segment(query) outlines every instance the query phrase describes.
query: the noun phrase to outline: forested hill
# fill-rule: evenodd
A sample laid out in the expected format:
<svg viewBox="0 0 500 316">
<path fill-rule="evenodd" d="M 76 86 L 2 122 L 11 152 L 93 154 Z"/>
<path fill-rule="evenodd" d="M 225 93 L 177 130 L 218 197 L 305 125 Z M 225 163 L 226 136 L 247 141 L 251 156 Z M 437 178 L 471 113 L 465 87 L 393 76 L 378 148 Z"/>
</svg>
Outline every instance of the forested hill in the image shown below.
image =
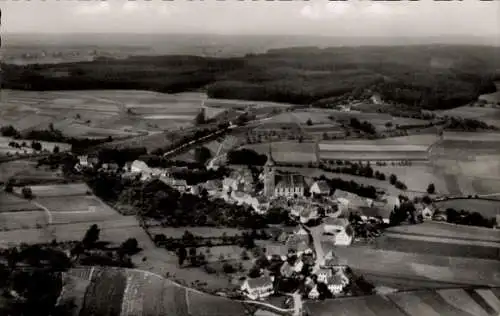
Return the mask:
<svg viewBox="0 0 500 316">
<path fill-rule="evenodd" d="M 500 47 L 474 46 L 428 45 L 424 46 L 368 47 L 344 47 L 328 48 L 302 47 L 271 50 L 266 53 L 235 58 L 209 58 L 190 56 L 152 56 L 132 57 L 122 60 L 102 59 L 91 62 L 70 63 L 51 65 L 30 65 L 24 66 L 4 65 L 4 88 L 38 90 L 93 89 L 142 89 L 163 92 L 178 92 L 194 90 L 204 90 L 212 97 L 221 98 L 274 101 L 301 104 L 322 103 L 340 96 L 359 95 L 365 90 L 379 92 L 383 98 L 427 109 L 443 109 L 459 106 L 474 100 L 481 94 L 496 91 L 493 80 L 500 80 Z"/>
</svg>

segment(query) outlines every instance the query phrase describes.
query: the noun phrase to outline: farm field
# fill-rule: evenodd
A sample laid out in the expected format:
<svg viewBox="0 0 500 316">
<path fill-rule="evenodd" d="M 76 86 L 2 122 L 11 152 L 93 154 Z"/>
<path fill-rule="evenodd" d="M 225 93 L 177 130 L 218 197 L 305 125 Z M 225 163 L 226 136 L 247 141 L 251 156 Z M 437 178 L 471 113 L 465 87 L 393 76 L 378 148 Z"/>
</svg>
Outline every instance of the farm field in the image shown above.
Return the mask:
<svg viewBox="0 0 500 316">
<path fill-rule="evenodd" d="M 316 151 L 316 145 L 313 143 L 282 142 L 281 142 L 275 142 L 271 143 L 267 143 L 253 144 L 245 145 L 244 148 L 248 148 L 253 150 L 261 154 L 267 154 L 269 151 L 269 145 L 271 148 L 273 158 L 276 162 L 291 163 L 295 163 L 299 164 L 304 163 L 317 162 Z"/>
<path fill-rule="evenodd" d="M 9 153 L 14 156 L 16 153 L 23 154 L 31 154 L 37 152 L 31 148 L 31 140 L 15 139 L 8 137 L 4 137 L 0 136 L 0 154 L 5 154 Z M 42 150 L 47 150 L 50 152 L 52 152 L 55 146 L 59 147 L 60 151 L 66 151 L 71 149 L 71 145 L 64 143 L 51 142 L 39 141 L 42 146 Z M 26 143 L 27 147 L 17 148 L 10 147 L 7 145 L 11 142 L 15 142 L 19 144 Z"/>
<path fill-rule="evenodd" d="M 449 200 L 437 202 L 436 206 L 444 210 L 448 208 L 453 208 L 459 211 L 462 210 L 466 210 L 472 212 L 479 212 L 482 216 L 490 218 L 500 215 L 500 201 L 475 199 L 459 199 L 457 200 Z"/>
<path fill-rule="evenodd" d="M 332 310 L 342 311 L 343 315 L 402 316 L 439 315 L 474 316 L 479 316 L 494 315 L 499 312 L 498 305 L 498 296 L 496 288 L 480 288 L 470 289 L 455 288 L 451 289 L 442 289 L 432 290 L 428 289 L 411 291 L 386 295 L 374 295 L 361 297 L 347 298 L 338 298 L 334 300 L 328 300 L 321 302 L 306 302 L 305 307 L 312 315 L 323 316 L 330 316 Z"/>
<path fill-rule="evenodd" d="M 407 185 L 408 189 L 412 191 L 426 192 L 427 186 L 432 182 L 435 186 L 437 194 L 445 194 L 449 193 L 447 184 L 445 179 L 437 172 L 435 167 L 428 163 L 421 163 L 423 164 L 414 163 L 410 166 L 393 166 L 389 164 L 386 166 L 378 166 L 372 163 L 372 168 L 376 171 L 382 172 L 387 176 L 393 174 L 397 176 L 397 178 Z"/>
<path fill-rule="evenodd" d="M 463 106 L 452 109 L 439 112 L 441 115 L 445 115 L 467 119 L 474 119 L 483 121 L 488 124 L 495 126 L 500 127 L 500 108 L 482 107 L 474 106 L 476 107 L 467 106 Z M 500 94 L 496 93 L 497 97 Z"/>
<path fill-rule="evenodd" d="M 150 315 L 203 316 L 207 315 L 218 316 L 235 315 L 246 315 L 246 309 L 241 303 L 225 298 L 203 293 L 177 285 L 169 280 L 150 273 L 131 269 L 99 268 L 78 268 L 70 270 L 68 274 L 81 281 L 80 289 L 86 285 L 84 302 L 80 315 L 90 315 L 99 311 L 104 311 L 113 308 L 117 315 L 125 316 L 140 315 Z M 74 296 L 81 295 L 83 291 L 79 290 Z M 68 283 L 67 290 L 71 290 Z"/>
<path fill-rule="evenodd" d="M 360 145 L 373 146 L 375 147 L 381 145 L 387 146 L 391 145 L 396 147 L 398 145 L 406 146 L 408 145 L 429 147 L 435 143 L 439 140 L 438 134 L 420 134 L 418 135 L 402 136 L 371 140 L 340 140 L 324 141 L 320 143 L 322 144 L 335 145 L 339 146 L 348 145 Z"/>
<path fill-rule="evenodd" d="M 500 277 L 498 274 L 498 261 L 473 258 L 448 257 L 449 262 L 443 262 L 443 256 L 409 253 L 384 250 L 379 250 L 361 247 L 336 247 L 334 250 L 336 256 L 345 261 L 354 270 L 400 278 L 423 280 L 453 284 L 473 285 L 482 286 L 500 286 Z"/>
<path fill-rule="evenodd" d="M 32 203 L 22 198 L 16 196 L 12 194 L 1 191 L 0 194 L 0 214 L 3 212 L 9 212 L 26 211 L 39 210 L 39 208 Z"/>
<path fill-rule="evenodd" d="M 0 230 L 4 231 L 35 228 L 39 227 L 40 228 L 48 224 L 47 216 L 44 211 L 40 209 L 40 210 L 31 211 L 15 212 L 4 212 L 0 213 Z"/>
<path fill-rule="evenodd" d="M 469 240 L 500 242 L 500 231 L 484 228 L 469 226 L 458 225 L 436 222 L 427 222 L 417 225 L 407 225 L 388 228 L 387 232 L 393 233 L 417 235 L 439 237 Z"/>
<path fill-rule="evenodd" d="M 70 183 L 68 184 L 46 185 L 34 185 L 30 187 L 34 196 L 38 198 L 49 197 L 56 197 L 78 195 L 85 195 L 91 192 L 90 188 L 84 183 Z M 15 188 L 16 193 L 21 193 L 21 188 Z"/>
</svg>

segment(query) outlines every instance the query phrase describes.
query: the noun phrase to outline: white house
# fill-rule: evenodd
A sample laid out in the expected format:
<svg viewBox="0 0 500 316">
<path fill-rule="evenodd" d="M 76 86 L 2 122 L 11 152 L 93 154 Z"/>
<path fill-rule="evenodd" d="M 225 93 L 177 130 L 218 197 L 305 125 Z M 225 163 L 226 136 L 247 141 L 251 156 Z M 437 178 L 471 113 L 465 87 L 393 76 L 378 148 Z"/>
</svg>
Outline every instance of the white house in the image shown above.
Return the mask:
<svg viewBox="0 0 500 316">
<path fill-rule="evenodd" d="M 181 192 L 183 192 L 187 191 L 188 187 L 187 182 L 184 180 L 180 180 L 172 178 L 162 176 L 158 179 L 164 183 Z"/>
<path fill-rule="evenodd" d="M 262 276 L 257 278 L 250 278 L 245 280 L 241 286 L 241 291 L 250 299 L 254 300 L 266 298 L 274 293 L 273 282 L 275 277 L 266 276 Z"/>
<path fill-rule="evenodd" d="M 333 270 L 331 269 L 320 268 L 316 273 L 318 282 L 327 283 L 327 281 L 332 275 L 333 277 Z"/>
<path fill-rule="evenodd" d="M 325 180 L 322 180 L 314 182 L 310 189 L 310 193 L 316 195 L 329 195 L 330 193 L 330 188 L 328 184 Z"/>
<path fill-rule="evenodd" d="M 314 287 L 309 291 L 308 296 L 309 299 L 318 299 L 319 297 L 319 292 L 316 285 L 314 285 Z"/>
<path fill-rule="evenodd" d="M 305 224 L 311 220 L 317 219 L 319 216 L 318 207 L 316 206 L 310 206 L 305 208 L 299 213 L 300 222 Z"/>
<path fill-rule="evenodd" d="M 353 230 L 349 222 L 346 218 L 326 218 L 323 228 L 325 233 L 333 235 L 334 243 L 335 245 L 344 246 L 350 245 L 352 243 L 353 235 Z"/>
<path fill-rule="evenodd" d="M 299 273 L 301 272 L 304 265 L 304 264 L 300 258 L 297 258 L 294 263 L 290 263 L 287 261 L 281 266 L 280 270 L 280 274 L 285 277 L 289 277 L 294 273 Z"/>
<path fill-rule="evenodd" d="M 239 182 L 235 179 L 228 177 L 223 179 L 223 189 L 226 193 L 227 192 L 237 191 L 238 189 Z"/>
<path fill-rule="evenodd" d="M 327 286 L 330 291 L 333 295 L 337 295 L 340 294 L 349 283 L 349 280 L 342 271 L 328 278 L 327 282 Z"/>
</svg>

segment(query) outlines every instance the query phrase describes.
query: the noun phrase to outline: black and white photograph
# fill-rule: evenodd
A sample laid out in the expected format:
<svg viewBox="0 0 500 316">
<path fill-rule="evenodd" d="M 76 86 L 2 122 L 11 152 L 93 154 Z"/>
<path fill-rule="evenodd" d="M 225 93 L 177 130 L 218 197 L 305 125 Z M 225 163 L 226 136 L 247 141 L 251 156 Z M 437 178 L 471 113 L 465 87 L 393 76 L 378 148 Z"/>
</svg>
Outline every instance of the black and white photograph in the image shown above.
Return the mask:
<svg viewBox="0 0 500 316">
<path fill-rule="evenodd" d="M 463 0 L 451 1 L 286 0 L 4 0 L 0 2 L 0 316 L 500 316 L 500 1 Z"/>
</svg>

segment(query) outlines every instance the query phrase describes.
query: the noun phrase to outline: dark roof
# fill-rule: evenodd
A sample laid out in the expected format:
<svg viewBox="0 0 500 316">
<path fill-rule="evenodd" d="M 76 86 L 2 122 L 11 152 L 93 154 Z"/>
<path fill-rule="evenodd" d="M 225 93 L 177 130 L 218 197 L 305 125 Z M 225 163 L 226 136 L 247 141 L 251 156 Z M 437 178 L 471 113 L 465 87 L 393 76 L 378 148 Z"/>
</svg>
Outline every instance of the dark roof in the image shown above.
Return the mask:
<svg viewBox="0 0 500 316">
<path fill-rule="evenodd" d="M 276 189 L 277 188 L 281 188 L 300 187 L 304 187 L 304 178 L 302 175 L 296 174 L 279 174 L 275 176 Z"/>
<path fill-rule="evenodd" d="M 360 215 L 368 217 L 372 217 L 375 218 L 379 216 L 383 218 L 389 218 L 392 211 L 390 208 L 374 207 L 363 207 L 359 209 Z"/>
<path fill-rule="evenodd" d="M 330 187 L 326 181 L 325 180 L 321 180 L 314 183 L 317 184 L 320 191 L 323 192 L 328 192 L 330 191 Z"/>
</svg>

